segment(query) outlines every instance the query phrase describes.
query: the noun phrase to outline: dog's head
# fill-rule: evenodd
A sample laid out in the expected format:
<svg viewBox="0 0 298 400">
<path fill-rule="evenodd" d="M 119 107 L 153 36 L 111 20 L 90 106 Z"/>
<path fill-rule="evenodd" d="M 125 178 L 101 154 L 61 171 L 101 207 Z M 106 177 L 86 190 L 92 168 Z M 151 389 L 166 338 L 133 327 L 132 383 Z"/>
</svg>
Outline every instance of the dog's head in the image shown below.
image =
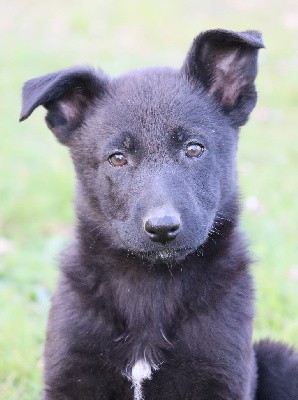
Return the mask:
<svg viewBox="0 0 298 400">
<path fill-rule="evenodd" d="M 79 218 L 87 219 L 105 237 L 109 239 L 115 249 L 122 249 L 157 262 L 180 259 L 193 252 L 206 241 L 218 220 L 232 218 L 237 191 L 235 162 L 238 130 L 246 121 L 256 102 L 256 93 L 254 83 L 257 72 L 257 52 L 263 45 L 260 34 L 254 31 L 236 32 L 221 30 L 210 30 L 196 37 L 181 69 L 157 68 L 134 71 L 111 80 L 101 72 L 86 68 L 73 68 L 34 79 L 25 83 L 23 91 L 23 107 L 20 120 L 28 118 L 35 108 L 42 104 L 48 111 L 45 121 L 60 142 L 69 146 L 76 172 L 78 185 L 77 207 Z"/>
</svg>

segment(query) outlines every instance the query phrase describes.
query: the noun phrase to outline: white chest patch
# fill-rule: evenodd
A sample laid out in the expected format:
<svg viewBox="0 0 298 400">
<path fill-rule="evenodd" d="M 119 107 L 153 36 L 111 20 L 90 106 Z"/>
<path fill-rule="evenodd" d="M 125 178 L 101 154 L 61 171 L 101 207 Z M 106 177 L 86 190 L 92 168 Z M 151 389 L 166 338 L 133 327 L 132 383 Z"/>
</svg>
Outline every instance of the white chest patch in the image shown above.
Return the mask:
<svg viewBox="0 0 298 400">
<path fill-rule="evenodd" d="M 142 385 L 143 381 L 147 379 L 151 379 L 152 375 L 152 369 L 149 363 L 144 360 L 140 360 L 136 362 L 132 368 L 131 373 L 130 379 L 132 382 L 134 390 L 134 400 L 144 400 L 143 394 L 142 391 Z M 156 369 L 156 367 L 153 368 Z"/>
</svg>

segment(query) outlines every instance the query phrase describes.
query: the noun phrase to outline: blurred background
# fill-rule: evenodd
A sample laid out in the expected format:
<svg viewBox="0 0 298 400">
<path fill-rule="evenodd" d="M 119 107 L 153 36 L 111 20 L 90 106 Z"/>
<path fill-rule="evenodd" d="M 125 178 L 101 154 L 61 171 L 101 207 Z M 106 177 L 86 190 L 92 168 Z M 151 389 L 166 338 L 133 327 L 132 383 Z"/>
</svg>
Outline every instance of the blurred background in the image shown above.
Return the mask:
<svg viewBox="0 0 298 400">
<path fill-rule="evenodd" d="M 238 30 L 257 29 L 262 31 L 267 49 L 260 52 L 260 70 L 257 82 L 260 99 L 247 126 L 242 129 L 239 150 L 239 168 L 244 212 L 243 225 L 247 231 L 256 260 L 252 268 L 256 283 L 256 304 L 255 339 L 268 336 L 298 346 L 298 252 L 297 248 L 298 200 L 297 166 L 298 160 L 298 0 L 237 1 L 167 0 L 134 1 L 92 0 L 79 1 L 1 0 L 0 33 L 0 112 L 1 116 L 0 173 L 0 398 L 7 400 L 38 400 L 40 391 L 42 367 L 42 351 L 47 313 L 57 274 L 57 256 L 70 240 L 74 221 L 72 206 L 73 186 L 73 173 L 67 150 L 57 143 L 43 121 L 45 111 L 39 108 L 30 119 L 20 125 L 18 121 L 22 83 L 27 79 L 76 64 L 88 64 L 101 67 L 111 75 L 119 74 L 131 68 L 154 65 L 180 66 L 194 37 L 202 30 L 219 27 Z"/>
</svg>

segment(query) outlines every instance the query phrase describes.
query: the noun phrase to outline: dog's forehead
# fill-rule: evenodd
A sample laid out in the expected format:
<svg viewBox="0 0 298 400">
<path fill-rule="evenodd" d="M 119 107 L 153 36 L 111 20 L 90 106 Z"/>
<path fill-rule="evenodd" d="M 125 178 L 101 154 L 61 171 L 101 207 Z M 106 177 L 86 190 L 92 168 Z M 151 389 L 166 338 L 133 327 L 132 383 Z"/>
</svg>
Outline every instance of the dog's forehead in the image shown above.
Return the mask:
<svg viewBox="0 0 298 400">
<path fill-rule="evenodd" d="M 179 86 L 179 77 L 176 71 L 165 69 L 148 69 L 129 73 L 115 80 L 113 84 L 114 88 L 114 97 L 116 101 L 112 104 L 115 108 L 114 116 L 121 117 L 121 124 L 125 124 L 131 127 L 131 129 L 150 131 L 155 129 L 162 130 L 167 126 L 175 123 L 179 119 L 178 108 L 178 103 L 183 95 L 181 92 L 181 86 Z"/>
<path fill-rule="evenodd" d="M 154 68 L 131 72 L 116 79 L 112 82 L 110 92 L 105 101 L 102 109 L 100 115 L 101 122 L 109 128 L 124 131 L 130 132 L 137 135 L 149 133 L 156 135 L 163 134 L 185 124 L 192 125 L 205 125 L 209 122 L 210 107 L 209 102 L 205 95 L 199 91 L 195 92 L 187 80 L 179 71 L 168 68 Z"/>
<path fill-rule="evenodd" d="M 137 70 L 133 70 L 117 77 L 112 80 L 112 86 L 119 96 L 128 97 L 131 95 L 136 97 L 136 100 L 140 99 L 143 102 L 143 96 L 154 96 L 158 93 L 159 97 L 162 93 L 171 92 L 177 90 L 177 84 L 179 87 L 180 75 L 178 70 L 168 67 L 152 67 L 150 68 L 145 68 Z"/>
<path fill-rule="evenodd" d="M 221 115 L 210 100 L 207 94 L 199 88 L 193 86 L 179 70 L 167 68 L 150 68 L 131 72 L 112 80 L 105 97 L 93 108 L 93 112 L 85 124 L 86 128 L 82 140 L 86 143 L 86 148 L 90 148 L 90 143 L 96 148 L 102 148 L 108 145 L 118 147 L 130 147 L 126 142 L 131 140 L 132 146 L 150 149 L 150 151 L 158 153 L 166 151 L 170 143 L 179 142 L 189 139 L 186 134 L 182 139 L 175 135 L 178 140 L 173 142 L 173 136 L 182 130 L 186 132 L 201 132 L 205 134 L 210 132 L 212 136 L 219 126 L 224 126 L 225 122 L 221 120 Z"/>
</svg>

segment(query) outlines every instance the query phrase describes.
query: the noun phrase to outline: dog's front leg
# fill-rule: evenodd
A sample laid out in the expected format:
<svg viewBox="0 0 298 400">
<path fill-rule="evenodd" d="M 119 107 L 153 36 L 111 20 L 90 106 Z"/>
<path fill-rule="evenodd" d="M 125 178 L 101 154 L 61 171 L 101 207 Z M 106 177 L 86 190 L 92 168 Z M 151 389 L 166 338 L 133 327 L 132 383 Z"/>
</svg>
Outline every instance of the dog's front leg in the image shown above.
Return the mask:
<svg viewBox="0 0 298 400">
<path fill-rule="evenodd" d="M 254 360 L 252 361 L 251 368 L 241 368 L 244 366 L 238 366 L 238 370 L 235 370 L 234 366 L 227 363 L 220 363 L 214 364 L 207 360 L 193 359 L 189 359 L 178 357 L 162 364 L 160 370 L 153 372 L 152 379 L 144 381 L 142 389 L 145 400 L 244 400 L 254 400 L 255 376 L 255 371 Z M 243 370 L 243 374 L 239 373 Z"/>
<path fill-rule="evenodd" d="M 97 368 L 91 368 L 87 371 L 80 368 L 76 370 L 72 367 L 71 371 L 66 369 L 58 371 L 46 376 L 44 390 L 42 400 L 126 400 L 131 400 L 133 397 L 131 385 L 128 381 L 119 374 L 117 374 L 107 368 L 107 371 Z"/>
</svg>

